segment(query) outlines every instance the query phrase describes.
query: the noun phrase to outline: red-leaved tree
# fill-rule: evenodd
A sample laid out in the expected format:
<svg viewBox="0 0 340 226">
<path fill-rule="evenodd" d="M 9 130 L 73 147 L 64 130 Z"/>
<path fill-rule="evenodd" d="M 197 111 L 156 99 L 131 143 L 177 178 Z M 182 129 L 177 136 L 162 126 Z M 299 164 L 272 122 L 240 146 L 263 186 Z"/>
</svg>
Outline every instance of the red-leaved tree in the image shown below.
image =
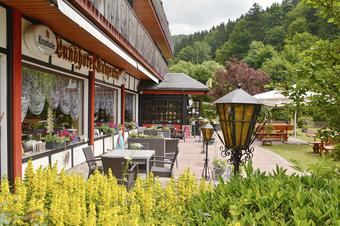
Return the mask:
<svg viewBox="0 0 340 226">
<path fill-rule="evenodd" d="M 215 80 L 214 85 L 209 94 L 214 100 L 226 94 L 236 88 L 238 84 L 241 84 L 243 90 L 247 92 L 252 95 L 259 93 L 266 91 L 265 90 L 264 86 L 269 82 L 269 78 L 263 71 L 254 69 L 244 62 L 236 59 L 232 59 L 227 62 L 225 69 L 218 70 L 215 74 Z"/>
</svg>

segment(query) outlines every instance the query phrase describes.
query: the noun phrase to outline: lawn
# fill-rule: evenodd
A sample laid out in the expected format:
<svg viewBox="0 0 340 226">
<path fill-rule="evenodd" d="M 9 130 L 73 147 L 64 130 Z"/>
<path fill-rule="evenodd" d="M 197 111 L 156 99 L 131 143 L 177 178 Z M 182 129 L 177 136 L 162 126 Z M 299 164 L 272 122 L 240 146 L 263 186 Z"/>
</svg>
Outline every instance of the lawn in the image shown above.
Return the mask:
<svg viewBox="0 0 340 226">
<path fill-rule="evenodd" d="M 291 160 L 295 160 L 299 162 L 303 167 L 307 167 L 309 164 L 313 164 L 318 162 L 319 160 L 320 162 L 320 158 L 318 154 L 313 153 L 312 146 L 310 145 L 303 145 L 279 144 L 275 144 L 271 146 L 261 146 L 266 149 L 274 152 L 278 154 L 289 161 L 292 162 Z"/>
</svg>

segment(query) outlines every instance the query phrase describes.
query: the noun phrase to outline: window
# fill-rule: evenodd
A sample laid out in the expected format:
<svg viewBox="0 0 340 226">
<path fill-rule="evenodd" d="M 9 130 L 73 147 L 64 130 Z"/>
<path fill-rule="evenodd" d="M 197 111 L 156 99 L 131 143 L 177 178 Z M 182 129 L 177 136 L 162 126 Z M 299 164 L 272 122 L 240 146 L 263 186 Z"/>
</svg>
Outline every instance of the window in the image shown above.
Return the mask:
<svg viewBox="0 0 340 226">
<path fill-rule="evenodd" d="M 192 104 L 191 108 L 188 109 L 188 117 L 191 118 L 196 118 L 200 116 L 200 101 L 198 100 L 193 100 L 193 104 Z"/>
<path fill-rule="evenodd" d="M 128 122 L 135 121 L 136 119 L 136 95 L 128 93 L 126 93 L 125 98 L 125 121 Z"/>
<path fill-rule="evenodd" d="M 117 114 L 118 103 L 117 105 L 118 92 L 116 89 L 110 88 L 103 86 L 96 85 L 95 88 L 95 123 L 106 123 L 110 122 L 117 123 Z"/>
<path fill-rule="evenodd" d="M 182 123 L 182 100 L 180 99 L 153 99 L 145 98 L 144 100 L 143 119 L 143 123 L 162 124 L 169 124 Z"/>
<path fill-rule="evenodd" d="M 22 111 L 21 110 L 23 140 L 39 140 L 48 134 L 56 134 L 61 131 L 66 129 L 71 133 L 79 138 L 78 135 L 83 135 L 83 118 L 82 114 L 83 110 L 83 81 L 67 77 L 45 72 L 27 67 L 23 67 L 22 72 L 22 95 L 21 99 Z"/>
</svg>

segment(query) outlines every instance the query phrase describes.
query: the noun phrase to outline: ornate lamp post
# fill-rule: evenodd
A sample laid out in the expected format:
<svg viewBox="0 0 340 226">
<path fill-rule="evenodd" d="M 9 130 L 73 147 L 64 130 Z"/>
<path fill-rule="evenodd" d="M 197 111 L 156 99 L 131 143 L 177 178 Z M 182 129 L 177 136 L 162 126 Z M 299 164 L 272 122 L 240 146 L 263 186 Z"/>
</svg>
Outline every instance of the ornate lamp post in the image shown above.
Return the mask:
<svg viewBox="0 0 340 226">
<path fill-rule="evenodd" d="M 211 141 L 214 131 L 214 129 L 210 123 L 208 123 L 201 128 L 202 132 L 203 140 L 203 146 L 205 143 L 206 150 L 205 152 L 206 154 L 204 166 L 202 172 L 202 177 L 206 179 L 206 180 L 210 178 L 210 172 L 208 164 L 209 164 L 208 153 L 208 146 L 210 141 Z"/>
<path fill-rule="evenodd" d="M 222 157 L 231 157 L 226 161 L 234 166 L 234 174 L 239 173 L 239 167 L 253 157 L 254 148 L 249 146 L 255 141 L 255 135 L 259 128 L 263 126 L 263 120 L 254 132 L 257 118 L 261 110 L 261 103 L 259 102 L 249 94 L 240 88 L 242 86 L 238 85 L 238 88 L 215 101 L 223 135 L 224 141 L 219 137 L 224 145 L 221 149 L 221 153 Z"/>
</svg>

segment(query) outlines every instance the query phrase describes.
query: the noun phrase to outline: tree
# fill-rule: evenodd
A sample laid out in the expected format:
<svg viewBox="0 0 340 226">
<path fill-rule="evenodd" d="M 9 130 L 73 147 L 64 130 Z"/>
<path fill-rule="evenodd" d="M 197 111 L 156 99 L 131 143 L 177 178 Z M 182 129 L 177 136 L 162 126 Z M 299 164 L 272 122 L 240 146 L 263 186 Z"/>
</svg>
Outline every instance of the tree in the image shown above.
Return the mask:
<svg viewBox="0 0 340 226">
<path fill-rule="evenodd" d="M 304 0 L 303 2 L 319 10 L 318 14 L 322 17 L 329 20 L 328 21 L 329 23 L 333 23 L 337 25 L 340 25 L 340 4 L 338 0 Z"/>
<path fill-rule="evenodd" d="M 291 25 L 288 26 L 287 35 L 288 37 L 291 36 L 295 35 L 297 33 L 309 32 L 309 27 L 308 23 L 306 19 L 301 17 L 297 17 L 296 20 L 289 24 Z"/>
<path fill-rule="evenodd" d="M 274 55 L 275 51 L 273 47 L 269 45 L 266 45 L 261 42 L 257 41 L 253 41 L 250 45 L 250 49 L 244 59 L 245 62 L 251 67 L 256 69 L 261 68 L 262 65 L 264 61 L 271 58 Z"/>
<path fill-rule="evenodd" d="M 205 42 L 195 41 L 193 44 L 193 48 L 195 57 L 193 58 L 192 62 L 198 64 L 199 64 L 205 61 L 206 60 L 210 60 L 211 58 L 211 48 L 209 44 Z"/>
<path fill-rule="evenodd" d="M 188 75 L 193 76 L 195 72 L 195 66 L 189 61 L 182 61 L 182 60 L 175 64 L 170 66 L 169 71 L 175 73 L 184 73 Z"/>
<path fill-rule="evenodd" d="M 188 46 L 186 47 L 182 49 L 181 49 L 176 58 L 178 59 L 176 60 L 190 61 L 192 62 L 195 58 L 195 51 L 192 46 Z"/>
<path fill-rule="evenodd" d="M 227 64 L 224 70 L 220 69 L 216 72 L 215 77 L 215 83 L 212 90 L 209 93 L 209 95 L 216 99 L 224 95 L 229 92 L 237 86 L 237 84 L 241 84 L 243 89 L 252 95 L 262 92 L 266 89 L 264 87 L 269 81 L 268 76 L 262 71 L 251 68 L 245 63 L 236 59 L 231 59 Z"/>
<path fill-rule="evenodd" d="M 206 61 L 201 64 L 197 65 L 196 65 L 193 78 L 194 77 L 197 80 L 205 84 L 208 80 L 210 78 L 214 76 L 215 72 L 219 69 L 223 68 L 223 66 L 214 61 Z"/>
</svg>

